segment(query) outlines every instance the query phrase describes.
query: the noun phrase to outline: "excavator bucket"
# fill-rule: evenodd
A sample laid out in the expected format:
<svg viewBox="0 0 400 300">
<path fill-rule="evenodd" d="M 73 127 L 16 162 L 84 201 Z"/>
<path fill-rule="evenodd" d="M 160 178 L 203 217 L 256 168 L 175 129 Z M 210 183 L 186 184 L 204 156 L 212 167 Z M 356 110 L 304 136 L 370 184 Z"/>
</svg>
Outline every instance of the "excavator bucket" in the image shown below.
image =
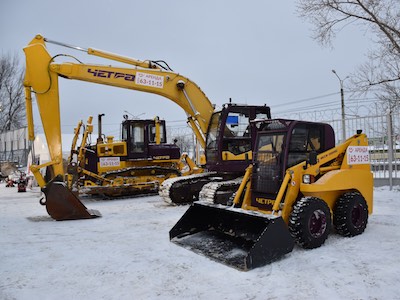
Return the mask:
<svg viewBox="0 0 400 300">
<path fill-rule="evenodd" d="M 289 232 L 285 223 L 281 217 L 265 215 L 243 210 L 233 209 L 228 207 L 216 206 L 194 202 L 178 222 L 170 231 L 170 240 L 174 243 L 198 253 L 202 254 L 212 259 L 243 271 L 246 271 L 269 263 L 292 251 L 294 245 L 294 241 Z"/>
<path fill-rule="evenodd" d="M 101 216 L 100 211 L 87 209 L 83 203 L 67 188 L 64 182 L 54 181 L 50 181 L 43 190 L 45 194 L 45 201 L 40 201 L 41 204 L 46 206 L 46 209 L 49 215 L 54 219 L 58 221 L 67 220 L 87 219 L 99 217 Z"/>
</svg>

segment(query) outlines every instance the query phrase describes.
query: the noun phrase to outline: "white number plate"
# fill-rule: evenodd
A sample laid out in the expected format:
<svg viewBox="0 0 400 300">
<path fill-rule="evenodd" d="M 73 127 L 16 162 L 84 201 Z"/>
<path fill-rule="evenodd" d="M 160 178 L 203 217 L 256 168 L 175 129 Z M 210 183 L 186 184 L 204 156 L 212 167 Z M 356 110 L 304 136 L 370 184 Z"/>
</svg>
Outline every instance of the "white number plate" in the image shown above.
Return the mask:
<svg viewBox="0 0 400 300">
<path fill-rule="evenodd" d="M 370 162 L 370 158 L 368 148 L 367 146 L 349 146 L 347 150 L 347 161 L 348 165 L 363 164 L 369 164 Z"/>
<path fill-rule="evenodd" d="M 119 167 L 120 165 L 120 158 L 118 157 L 101 157 L 100 160 L 100 167 Z"/>
<path fill-rule="evenodd" d="M 150 74 L 139 72 L 136 73 L 135 82 L 138 86 L 139 85 L 154 87 L 159 88 L 163 88 L 164 78 L 164 76 L 162 76 Z"/>
</svg>

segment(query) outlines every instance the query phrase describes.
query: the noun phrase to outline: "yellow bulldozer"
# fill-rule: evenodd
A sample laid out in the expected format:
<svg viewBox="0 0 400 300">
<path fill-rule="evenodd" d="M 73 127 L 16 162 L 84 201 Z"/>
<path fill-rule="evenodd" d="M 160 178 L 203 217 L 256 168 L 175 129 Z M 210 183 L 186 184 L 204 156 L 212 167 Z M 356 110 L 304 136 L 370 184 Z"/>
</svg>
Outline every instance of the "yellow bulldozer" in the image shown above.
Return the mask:
<svg viewBox="0 0 400 300">
<path fill-rule="evenodd" d="M 93 116 L 89 117 L 85 125 L 81 120 L 74 130 L 75 134 L 73 140 L 67 167 L 67 186 L 72 191 L 77 191 L 81 194 L 98 195 L 112 198 L 116 197 L 158 192 L 160 185 L 165 179 L 201 173 L 202 169 L 196 166 L 187 153 L 180 153 L 180 149 L 175 143 L 171 144 L 167 143 L 166 122 L 158 117 L 152 119 L 130 119 L 125 114 L 121 127 L 121 136 L 119 140 L 115 140 L 113 136 L 103 136 L 102 121 L 104 114 L 98 114 L 98 137 L 95 144 L 91 144 L 93 128 L 92 122 Z M 77 144 L 81 130 L 82 128 L 81 145 Z"/>
<path fill-rule="evenodd" d="M 264 265 L 292 251 L 295 243 L 306 249 L 317 248 L 323 244 L 331 231 L 332 224 L 338 234 L 345 236 L 356 236 L 365 230 L 369 215 L 373 210 L 373 178 L 370 166 L 367 136 L 360 131 L 339 145 L 335 146 L 334 130 L 329 124 L 281 119 L 271 120 L 255 121 L 258 131 L 252 164 L 248 168 L 231 204 L 227 206 L 200 201 L 193 203 L 182 217 L 170 231 L 170 240 L 179 245 L 241 270 L 247 270 Z"/>
</svg>

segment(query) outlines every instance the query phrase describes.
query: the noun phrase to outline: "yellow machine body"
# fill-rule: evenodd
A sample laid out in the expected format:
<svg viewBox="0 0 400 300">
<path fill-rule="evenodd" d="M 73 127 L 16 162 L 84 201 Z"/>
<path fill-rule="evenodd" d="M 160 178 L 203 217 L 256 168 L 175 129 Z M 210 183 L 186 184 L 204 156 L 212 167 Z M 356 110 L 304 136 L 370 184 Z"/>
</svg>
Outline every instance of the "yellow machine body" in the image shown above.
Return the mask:
<svg viewBox="0 0 400 300">
<path fill-rule="evenodd" d="M 179 245 L 241 270 L 247 270 L 264 265 L 292 251 L 295 243 L 306 249 L 316 248 L 322 245 L 328 236 L 333 222 L 336 232 L 344 236 L 355 236 L 365 231 L 369 214 L 373 213 L 373 176 L 371 170 L 367 136 L 359 132 L 339 145 L 334 146 L 334 131 L 328 124 L 279 119 L 260 121 L 257 145 L 252 164 L 248 167 L 230 207 L 203 202 L 194 203 L 170 231 L 170 240 Z"/>
<path fill-rule="evenodd" d="M 165 123 L 157 117 L 153 120 L 130 120 L 126 118 L 122 124 L 123 131 L 126 135 L 123 140 L 115 140 L 113 136 L 108 136 L 104 138 L 99 135 L 96 144 L 90 145 L 93 128 L 91 123 L 93 118 L 89 117 L 82 135 L 81 145 L 77 148 L 77 141 L 83 124 L 82 120 L 74 130 L 75 134 L 71 148 L 67 169 L 67 175 L 68 187 L 72 190 L 77 190 L 82 194 L 103 195 L 110 197 L 126 196 L 153 192 L 157 192 L 159 186 L 165 179 L 201 173 L 202 169 L 196 166 L 186 153 L 180 154 L 180 149 L 174 144 L 167 144 L 166 138 Z M 140 131 L 144 139 L 140 143 L 140 151 L 133 152 L 131 148 L 136 146 L 132 142 L 131 135 L 132 131 Z M 99 132 L 101 132 L 101 119 L 102 113 L 99 117 Z"/>
</svg>

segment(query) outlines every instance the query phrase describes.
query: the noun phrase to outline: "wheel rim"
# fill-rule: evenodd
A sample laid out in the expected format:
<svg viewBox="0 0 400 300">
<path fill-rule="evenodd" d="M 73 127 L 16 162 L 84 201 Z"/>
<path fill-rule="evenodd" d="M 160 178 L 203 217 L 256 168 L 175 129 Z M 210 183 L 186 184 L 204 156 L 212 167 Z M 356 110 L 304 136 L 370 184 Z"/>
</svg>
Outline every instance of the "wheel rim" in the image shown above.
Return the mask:
<svg viewBox="0 0 400 300">
<path fill-rule="evenodd" d="M 321 237 L 324 233 L 326 229 L 327 225 L 326 220 L 326 214 L 321 210 L 318 210 L 314 211 L 309 220 L 309 229 L 310 233 L 313 238 L 317 238 Z"/>
<path fill-rule="evenodd" d="M 363 208 L 361 204 L 355 204 L 351 212 L 351 218 L 353 226 L 357 228 L 361 226 L 363 218 Z"/>
</svg>

